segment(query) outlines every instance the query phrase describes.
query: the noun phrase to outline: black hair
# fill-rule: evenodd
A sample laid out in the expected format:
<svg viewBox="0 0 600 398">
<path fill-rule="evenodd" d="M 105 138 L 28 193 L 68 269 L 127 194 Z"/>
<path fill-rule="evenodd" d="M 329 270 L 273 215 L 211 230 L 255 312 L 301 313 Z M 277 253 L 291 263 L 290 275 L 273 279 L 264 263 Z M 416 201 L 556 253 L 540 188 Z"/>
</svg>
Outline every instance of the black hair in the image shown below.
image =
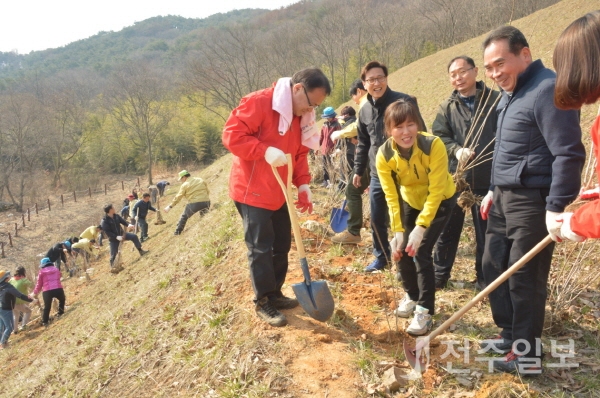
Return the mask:
<svg viewBox="0 0 600 398">
<path fill-rule="evenodd" d="M 291 79 L 292 85 L 299 83 L 303 85 L 305 89 L 309 92 L 315 89 L 319 88 L 323 88 L 328 96 L 331 94 L 331 88 L 329 80 L 326 76 L 320 69 L 316 68 L 309 68 L 298 71 L 294 74 Z"/>
<path fill-rule="evenodd" d="M 465 61 L 466 62 L 472 67 L 476 67 L 474 60 L 472 58 L 465 55 L 460 55 L 451 59 L 447 66 L 448 73 L 451 66 L 455 61 L 460 59 Z"/>
<path fill-rule="evenodd" d="M 353 96 L 357 94 L 358 90 L 359 89 L 363 91 L 367 91 L 366 90 L 363 83 L 361 79 L 359 78 L 360 79 L 356 79 L 351 85 L 349 90 L 350 96 Z"/>
<path fill-rule="evenodd" d="M 100 223 L 97 227 L 97 229 L 102 230 L 102 227 Z"/>
<path fill-rule="evenodd" d="M 490 45 L 494 42 L 502 40 L 507 40 L 509 48 L 509 51 L 515 55 L 519 55 L 522 49 L 529 46 L 529 45 L 523 33 L 518 29 L 512 26 L 507 25 L 497 28 L 488 34 L 483 44 L 483 48 L 484 50 Z"/>
<path fill-rule="evenodd" d="M 15 276 L 21 276 L 25 277 L 26 275 L 26 271 L 24 266 L 18 266 L 15 271 Z"/>
<path fill-rule="evenodd" d="M 113 205 L 111 204 L 106 204 L 103 208 L 104 212 L 107 213 L 113 208 Z"/>
<path fill-rule="evenodd" d="M 144 193 L 142 196 L 144 198 L 152 196 L 148 193 Z"/>
<path fill-rule="evenodd" d="M 345 115 L 354 116 L 356 115 L 356 112 L 354 108 L 350 106 L 345 106 L 340 112 L 341 115 Z"/>
</svg>

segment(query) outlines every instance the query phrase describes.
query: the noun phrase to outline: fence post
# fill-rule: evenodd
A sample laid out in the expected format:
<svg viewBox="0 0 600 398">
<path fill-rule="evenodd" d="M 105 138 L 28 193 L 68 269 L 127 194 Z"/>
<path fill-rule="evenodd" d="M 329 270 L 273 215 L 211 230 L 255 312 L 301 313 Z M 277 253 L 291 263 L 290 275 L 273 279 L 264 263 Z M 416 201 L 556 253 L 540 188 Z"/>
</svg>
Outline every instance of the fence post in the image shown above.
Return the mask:
<svg viewBox="0 0 600 398">
<path fill-rule="evenodd" d="M 29 223 L 30 220 L 30 208 L 28 208 L 27 211 L 27 219 Z"/>
<path fill-rule="evenodd" d="M 75 191 L 73 192 L 74 202 L 77 202 L 76 192 Z"/>
<path fill-rule="evenodd" d="M 15 225 L 15 237 L 18 237 L 18 225 L 17 223 L 13 224 Z"/>
<path fill-rule="evenodd" d="M 3 258 L 5 257 L 4 246 L 4 242 L 0 242 L 1 250 L 1 257 Z"/>
<path fill-rule="evenodd" d="M 10 247 L 13 247 L 13 243 L 11 234 L 10 232 L 8 233 L 9 243 Z"/>
<path fill-rule="evenodd" d="M 89 196 L 91 199 L 92 195 L 91 187 L 88 188 Z"/>
<path fill-rule="evenodd" d="M 125 190 L 124 185 L 124 181 L 122 181 L 122 190 Z"/>
<path fill-rule="evenodd" d="M 36 215 L 40 214 L 38 212 L 38 205 L 39 204 L 35 203 L 35 209 Z"/>
<path fill-rule="evenodd" d="M 51 205 L 49 197 L 47 200 L 48 207 L 48 211 L 51 211 Z M 62 198 L 62 195 L 61 196 Z"/>
<path fill-rule="evenodd" d="M 104 187 L 105 195 L 107 195 L 107 184 L 104 184 Z"/>
<path fill-rule="evenodd" d="M 64 208 L 64 197 L 62 193 L 61 196 L 61 204 Z"/>
<path fill-rule="evenodd" d="M 22 221 L 23 227 L 27 226 L 25 224 L 25 213 L 22 213 Z"/>
<path fill-rule="evenodd" d="M 140 179 L 141 178 L 137 177 L 137 183 L 138 187 L 142 186 L 140 184 Z"/>
</svg>

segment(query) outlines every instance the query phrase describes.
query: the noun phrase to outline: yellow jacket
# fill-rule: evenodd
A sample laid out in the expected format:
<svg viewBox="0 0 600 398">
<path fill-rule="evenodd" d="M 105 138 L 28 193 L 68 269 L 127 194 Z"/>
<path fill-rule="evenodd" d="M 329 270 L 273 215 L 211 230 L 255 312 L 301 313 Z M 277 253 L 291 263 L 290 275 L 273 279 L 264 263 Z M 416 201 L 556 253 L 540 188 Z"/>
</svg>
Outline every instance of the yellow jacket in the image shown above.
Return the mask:
<svg viewBox="0 0 600 398">
<path fill-rule="evenodd" d="M 98 232 L 97 226 L 90 226 L 80 234 L 80 238 L 83 239 L 88 239 L 89 241 L 93 240 L 97 240 L 99 230 Z"/>
<path fill-rule="evenodd" d="M 82 239 L 72 245 L 72 248 L 78 249 L 82 249 L 92 255 L 94 254 L 93 247 L 89 239 L 84 238 Z"/>
<path fill-rule="evenodd" d="M 188 177 L 186 181 L 182 184 L 177 194 L 171 203 L 169 207 L 174 207 L 184 196 L 188 201 L 189 203 L 206 202 L 210 201 L 209 194 L 209 190 L 207 185 L 202 178 L 198 177 Z"/>
<path fill-rule="evenodd" d="M 379 149 L 376 159 L 377 172 L 386 198 L 390 216 L 390 225 L 393 232 L 404 232 L 401 217 L 401 203 L 398 192 L 404 201 L 413 208 L 421 211 L 416 220 L 416 224 L 428 228 L 435 216 L 442 200 L 451 198 L 455 194 L 456 190 L 452 177 L 448 171 L 448 159 L 446 149 L 440 138 L 424 132 L 419 132 L 409 160 L 400 156 L 398 148 L 393 138 L 389 138 Z"/>
</svg>

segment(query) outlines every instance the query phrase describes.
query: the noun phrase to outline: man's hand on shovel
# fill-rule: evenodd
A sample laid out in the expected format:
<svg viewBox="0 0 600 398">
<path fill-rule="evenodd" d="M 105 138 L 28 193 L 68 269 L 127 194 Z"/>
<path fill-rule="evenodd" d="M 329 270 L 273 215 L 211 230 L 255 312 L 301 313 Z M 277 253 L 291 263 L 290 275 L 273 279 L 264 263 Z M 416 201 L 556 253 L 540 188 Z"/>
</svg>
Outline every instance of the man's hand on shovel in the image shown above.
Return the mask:
<svg viewBox="0 0 600 398">
<path fill-rule="evenodd" d="M 298 201 L 294 202 L 296 209 L 301 210 L 299 211 L 303 213 L 308 210 L 308 214 L 312 214 L 313 208 L 312 197 L 310 189 L 308 184 L 304 184 L 299 187 L 298 192 Z"/>
</svg>

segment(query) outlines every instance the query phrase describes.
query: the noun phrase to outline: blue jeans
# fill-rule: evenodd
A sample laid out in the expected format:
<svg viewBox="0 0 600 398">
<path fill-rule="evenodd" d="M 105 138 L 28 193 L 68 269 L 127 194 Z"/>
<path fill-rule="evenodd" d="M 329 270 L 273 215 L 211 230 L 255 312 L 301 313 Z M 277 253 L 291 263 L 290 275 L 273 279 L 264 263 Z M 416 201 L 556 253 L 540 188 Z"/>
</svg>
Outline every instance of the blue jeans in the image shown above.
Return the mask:
<svg viewBox="0 0 600 398">
<path fill-rule="evenodd" d="M 148 236 L 148 223 L 147 223 L 145 218 L 139 218 L 138 221 L 138 230 L 140 231 L 140 235 L 141 239 L 146 239 Z"/>
<path fill-rule="evenodd" d="M 13 320 L 13 314 L 12 310 L 8 310 L 0 309 L 0 344 L 5 344 L 8 340 L 8 339 L 12 332 L 14 327 Z"/>
<path fill-rule="evenodd" d="M 378 259 L 381 264 L 387 264 L 391 261 L 390 250 L 388 242 L 388 229 L 389 219 L 388 208 L 384 193 L 379 178 L 375 175 L 371 175 L 369 195 L 370 200 L 371 220 L 372 233 L 374 249 L 372 254 Z"/>
</svg>

